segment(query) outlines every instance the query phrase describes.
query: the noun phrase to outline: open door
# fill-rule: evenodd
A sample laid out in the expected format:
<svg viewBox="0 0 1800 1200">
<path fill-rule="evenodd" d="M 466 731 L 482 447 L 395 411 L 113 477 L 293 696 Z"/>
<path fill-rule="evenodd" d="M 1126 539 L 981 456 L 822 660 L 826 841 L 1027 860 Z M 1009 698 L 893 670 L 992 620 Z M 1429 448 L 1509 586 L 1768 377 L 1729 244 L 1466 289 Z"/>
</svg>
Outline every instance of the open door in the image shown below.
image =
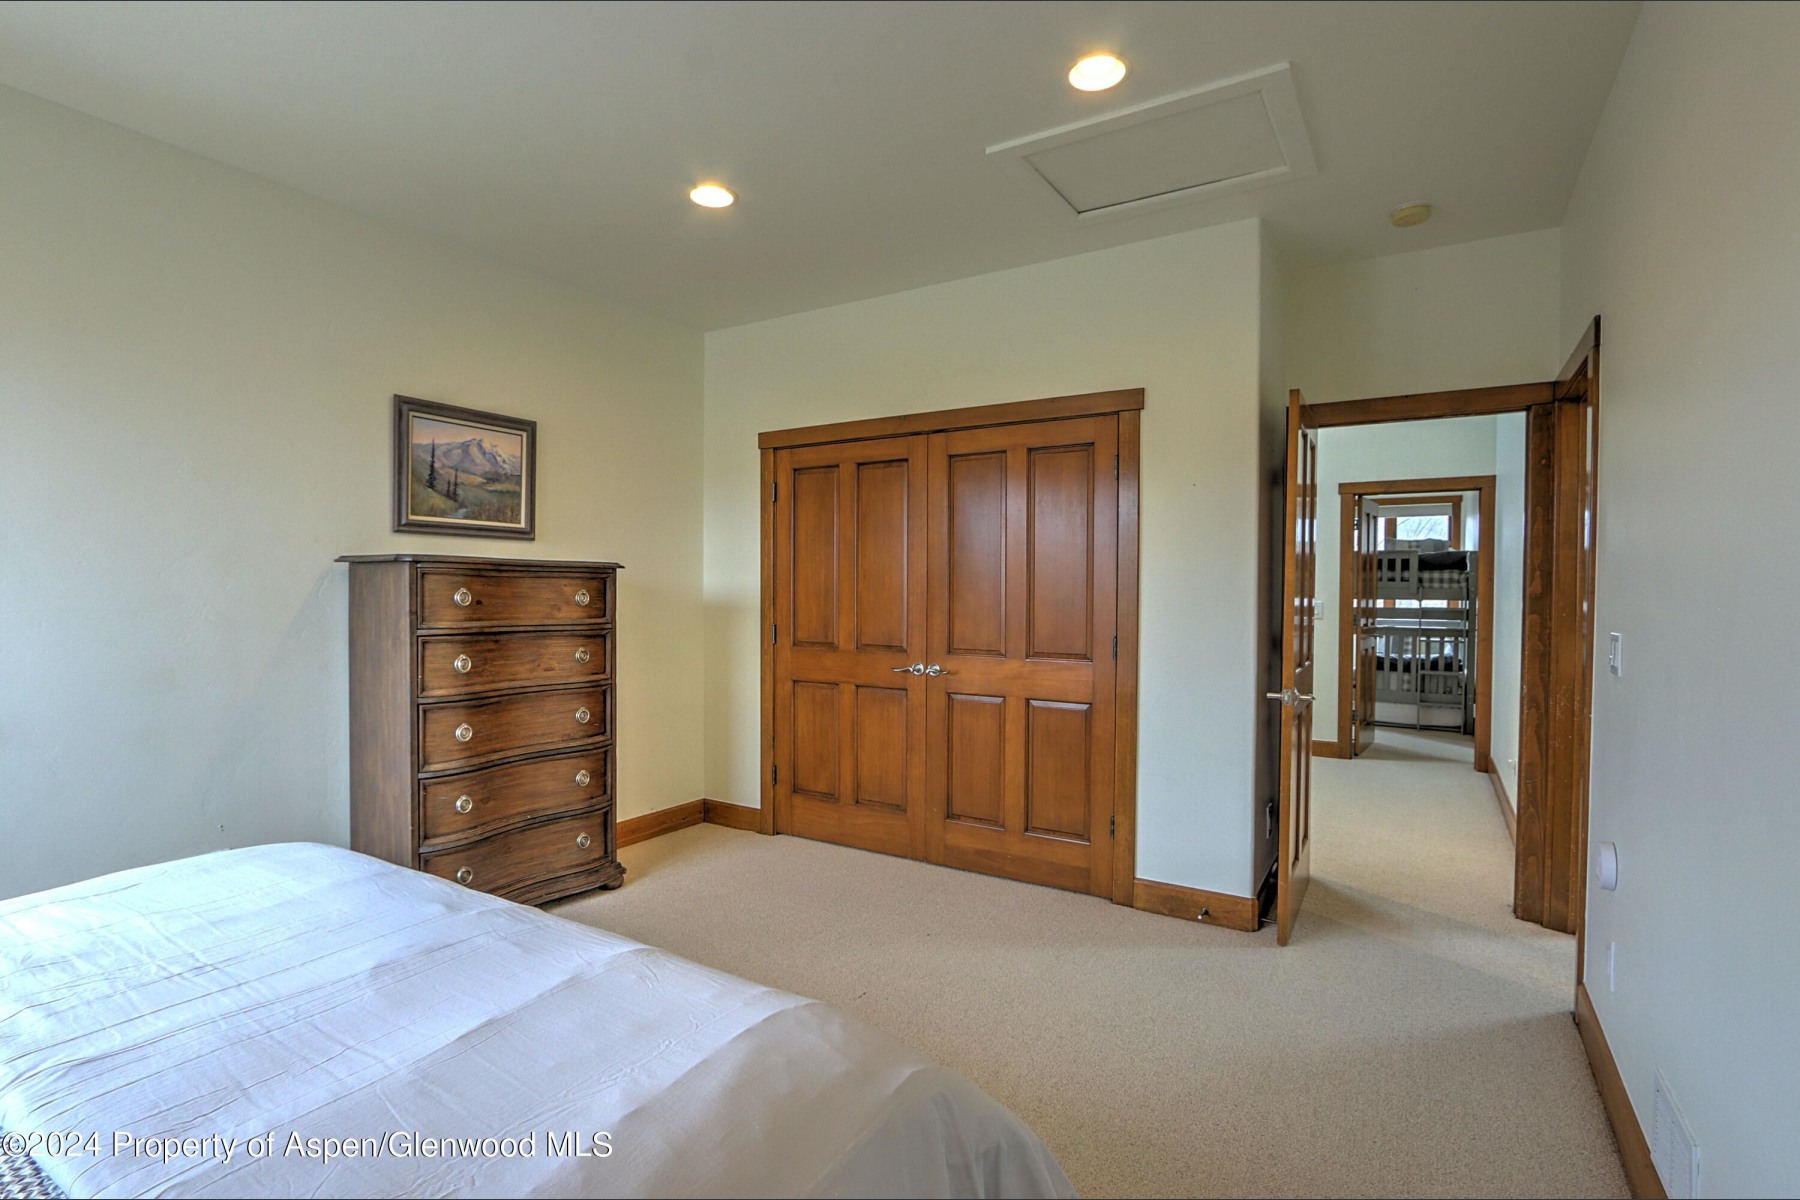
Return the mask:
<svg viewBox="0 0 1800 1200">
<path fill-rule="evenodd" d="M 1376 623 L 1378 615 L 1378 589 L 1377 560 L 1379 520 L 1379 503 L 1370 497 L 1355 496 L 1353 545 L 1356 584 L 1352 602 L 1351 619 L 1353 623 L 1352 703 L 1349 753 L 1352 758 L 1365 752 L 1375 743 Z"/>
<path fill-rule="evenodd" d="M 1315 577 L 1317 513 L 1317 423 L 1298 389 L 1290 391 L 1286 472 L 1286 540 L 1283 591 L 1282 691 L 1267 696 L 1283 705 L 1280 740 L 1278 860 L 1276 906 L 1278 944 L 1287 945 L 1310 877 L 1310 779 L 1315 628 Z"/>
</svg>

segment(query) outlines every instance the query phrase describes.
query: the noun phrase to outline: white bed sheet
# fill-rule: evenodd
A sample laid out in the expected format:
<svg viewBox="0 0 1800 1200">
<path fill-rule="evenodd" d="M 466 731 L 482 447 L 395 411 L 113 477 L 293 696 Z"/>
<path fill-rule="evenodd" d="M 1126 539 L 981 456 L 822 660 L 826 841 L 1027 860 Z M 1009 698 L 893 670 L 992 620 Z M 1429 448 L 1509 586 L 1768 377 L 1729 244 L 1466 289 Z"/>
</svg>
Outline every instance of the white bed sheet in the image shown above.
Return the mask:
<svg viewBox="0 0 1800 1200">
<path fill-rule="evenodd" d="M 771 990 L 625 939 L 329 846 L 289 844 L 230 851 L 138 869 L 0 903 L 0 1130 L 75 1133 L 94 1154 L 36 1157 L 70 1196 L 181 1195 L 726 1196 L 730 1195 L 1069 1196 L 1073 1189 L 1047 1149 L 1018 1119 L 970 1083 L 830 1006 Z M 418 1138 L 513 1137 L 531 1154 L 428 1153 Z M 308 1139 L 383 1139 L 374 1155 L 323 1160 Z M 117 1137 L 214 1139 L 202 1145 L 119 1144 Z M 610 1145 L 608 1157 L 568 1154 L 567 1136 L 589 1151 Z"/>
</svg>

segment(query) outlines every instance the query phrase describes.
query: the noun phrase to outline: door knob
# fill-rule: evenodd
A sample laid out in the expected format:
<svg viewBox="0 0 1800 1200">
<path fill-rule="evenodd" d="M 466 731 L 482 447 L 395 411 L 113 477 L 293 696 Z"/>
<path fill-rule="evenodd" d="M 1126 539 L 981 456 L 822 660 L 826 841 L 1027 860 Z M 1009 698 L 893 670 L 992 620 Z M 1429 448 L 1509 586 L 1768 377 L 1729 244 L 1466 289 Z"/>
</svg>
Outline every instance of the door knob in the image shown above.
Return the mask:
<svg viewBox="0 0 1800 1200">
<path fill-rule="evenodd" d="M 933 663 L 923 671 L 923 674 L 932 677 L 944 676 L 951 673 L 938 664 Z"/>
<path fill-rule="evenodd" d="M 1296 689 L 1290 687 L 1278 692 L 1267 693 L 1265 698 L 1278 700 L 1282 702 L 1284 706 L 1293 706 L 1312 703 L 1314 696 L 1300 693 Z"/>
<path fill-rule="evenodd" d="M 929 673 L 925 665 L 921 662 L 916 662 L 908 666 L 895 667 L 890 669 L 893 673 L 908 673 L 916 676 L 928 674 Z"/>
</svg>

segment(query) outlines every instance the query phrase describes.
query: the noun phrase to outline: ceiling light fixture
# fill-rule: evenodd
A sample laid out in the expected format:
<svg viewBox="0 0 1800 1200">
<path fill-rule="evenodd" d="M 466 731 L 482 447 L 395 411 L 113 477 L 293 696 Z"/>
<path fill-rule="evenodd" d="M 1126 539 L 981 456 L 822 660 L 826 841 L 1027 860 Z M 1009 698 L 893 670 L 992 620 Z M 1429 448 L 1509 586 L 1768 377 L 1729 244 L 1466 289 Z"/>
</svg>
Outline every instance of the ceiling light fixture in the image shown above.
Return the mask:
<svg viewBox="0 0 1800 1200">
<path fill-rule="evenodd" d="M 1395 208 L 1390 215 L 1391 224 L 1397 228 L 1406 228 L 1422 224 L 1431 217 L 1433 210 L 1431 205 L 1426 203 L 1408 203 Z"/>
<path fill-rule="evenodd" d="M 1111 54 L 1099 53 L 1082 58 L 1072 66 L 1068 74 L 1069 83 L 1077 89 L 1086 92 L 1097 92 L 1112 88 L 1123 80 L 1127 72 L 1127 67 L 1123 60 Z"/>
<path fill-rule="evenodd" d="M 693 188 L 689 194 L 692 201 L 696 204 L 706 208 L 721 209 L 731 206 L 736 200 L 736 194 L 724 186 L 713 183 L 703 183 Z"/>
</svg>

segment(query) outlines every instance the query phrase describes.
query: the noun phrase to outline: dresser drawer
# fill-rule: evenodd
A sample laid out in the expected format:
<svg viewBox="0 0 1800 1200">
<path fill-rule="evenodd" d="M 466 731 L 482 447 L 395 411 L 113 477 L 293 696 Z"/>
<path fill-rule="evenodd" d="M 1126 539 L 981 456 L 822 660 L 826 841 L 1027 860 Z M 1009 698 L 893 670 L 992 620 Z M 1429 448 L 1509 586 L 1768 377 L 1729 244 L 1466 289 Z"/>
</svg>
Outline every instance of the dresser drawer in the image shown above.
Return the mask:
<svg viewBox="0 0 1800 1200">
<path fill-rule="evenodd" d="M 426 841 L 479 834 L 483 830 L 557 812 L 590 806 L 608 798 L 610 748 L 599 748 L 581 753 L 534 760 L 421 781 L 422 833 Z"/>
<path fill-rule="evenodd" d="M 559 819 L 499 834 L 462 846 L 433 853 L 423 858 L 420 866 L 428 873 L 502 896 L 534 888 L 554 877 L 597 868 L 612 857 L 608 843 L 610 807 L 597 812 Z"/>
<path fill-rule="evenodd" d="M 501 625 L 549 625 L 607 620 L 612 615 L 610 577 L 603 573 L 535 574 L 423 569 L 419 573 L 419 624 L 427 629 Z"/>
<path fill-rule="evenodd" d="M 513 754 L 563 747 L 574 748 L 576 744 L 610 737 L 610 685 L 593 686 L 523 694 L 482 701 L 450 702 L 422 705 L 419 709 L 419 756 L 421 772 L 442 770 Z"/>
<path fill-rule="evenodd" d="M 610 631 L 599 630 L 581 633 L 459 634 L 422 638 L 419 644 L 419 695 L 425 699 L 514 686 L 595 682 L 610 678 Z"/>
</svg>

